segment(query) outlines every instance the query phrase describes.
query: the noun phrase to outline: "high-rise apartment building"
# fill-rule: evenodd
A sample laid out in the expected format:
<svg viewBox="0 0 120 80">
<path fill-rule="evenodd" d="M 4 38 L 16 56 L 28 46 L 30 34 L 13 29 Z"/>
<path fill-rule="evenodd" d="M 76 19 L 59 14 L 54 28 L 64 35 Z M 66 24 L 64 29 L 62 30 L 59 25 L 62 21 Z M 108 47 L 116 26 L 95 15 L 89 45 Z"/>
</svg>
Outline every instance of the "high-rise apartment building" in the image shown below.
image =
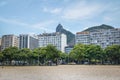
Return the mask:
<svg viewBox="0 0 120 80">
<path fill-rule="evenodd" d="M 113 45 L 117 44 L 115 45 L 119 44 L 120 46 L 120 29 L 111 29 L 105 30 L 101 29 L 93 32 L 90 32 L 91 44 L 94 44 L 99 45 L 103 48 L 105 48 L 105 47 L 115 44 Z"/>
<path fill-rule="evenodd" d="M 81 43 L 86 44 L 90 44 L 90 33 L 88 32 L 77 32 L 76 35 L 76 44 Z"/>
<path fill-rule="evenodd" d="M 53 44 L 51 45 L 56 46 L 57 49 L 63 52 L 65 51 L 65 46 L 67 46 L 67 39 L 66 35 L 62 33 L 57 32 L 55 33 L 45 33 L 38 35 L 39 39 L 39 47 L 45 47 L 49 44 Z"/>
<path fill-rule="evenodd" d="M 120 45 L 120 29 L 107 29 L 109 30 L 101 29 L 96 30 L 98 29 L 94 30 L 96 31 L 89 32 L 89 34 L 83 34 L 87 32 L 80 32 L 76 33 L 76 44 L 79 43 L 80 43 L 87 44 L 85 43 L 92 44 L 99 45 L 103 48 L 104 48 L 111 45 L 116 44 L 116 45 Z"/>
<path fill-rule="evenodd" d="M 35 35 L 21 34 L 19 37 L 19 47 L 20 49 L 25 48 L 33 49 L 38 47 L 38 37 Z"/>
<path fill-rule="evenodd" d="M 13 46 L 19 47 L 18 37 L 14 35 L 3 35 L 2 37 L 1 46 L 1 50 L 5 50 L 3 49 L 10 47 L 15 47 Z"/>
</svg>

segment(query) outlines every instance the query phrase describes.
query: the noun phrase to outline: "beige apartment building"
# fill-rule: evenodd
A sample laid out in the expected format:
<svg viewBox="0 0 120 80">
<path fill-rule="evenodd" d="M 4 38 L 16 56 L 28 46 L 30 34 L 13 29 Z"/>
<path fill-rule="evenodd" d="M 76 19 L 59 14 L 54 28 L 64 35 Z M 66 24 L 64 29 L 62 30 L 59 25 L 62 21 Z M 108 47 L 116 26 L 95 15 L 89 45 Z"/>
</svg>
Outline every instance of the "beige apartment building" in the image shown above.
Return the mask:
<svg viewBox="0 0 120 80">
<path fill-rule="evenodd" d="M 11 46 L 14 47 L 14 46 L 18 47 L 19 45 L 18 37 L 12 34 L 8 35 L 3 35 L 2 37 L 1 46 L 1 50 L 5 50 L 3 49 L 7 48 Z"/>
</svg>

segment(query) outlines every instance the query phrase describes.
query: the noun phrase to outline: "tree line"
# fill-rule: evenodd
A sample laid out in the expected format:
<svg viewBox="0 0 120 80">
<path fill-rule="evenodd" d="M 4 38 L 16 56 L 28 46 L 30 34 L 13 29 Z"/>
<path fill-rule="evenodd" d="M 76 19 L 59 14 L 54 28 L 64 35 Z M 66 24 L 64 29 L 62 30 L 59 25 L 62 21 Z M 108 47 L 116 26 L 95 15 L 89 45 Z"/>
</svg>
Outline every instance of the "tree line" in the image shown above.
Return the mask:
<svg viewBox="0 0 120 80">
<path fill-rule="evenodd" d="M 37 48 L 33 50 L 27 49 L 28 48 L 19 49 L 16 47 L 10 47 L 5 49 L 1 52 L 0 53 L 0 64 L 3 65 L 50 65 L 67 64 L 71 63 L 82 64 L 120 64 L 120 45 L 115 45 L 109 46 L 104 49 L 97 45 L 88 45 L 80 44 L 76 44 L 73 49 L 69 54 L 65 53 L 60 52 L 62 51 L 57 50 L 57 48 L 55 46 L 51 45 L 49 45 L 45 47 Z"/>
<path fill-rule="evenodd" d="M 82 64 L 86 62 L 89 64 L 120 64 L 120 45 L 113 45 L 109 46 L 104 49 L 102 48 L 98 45 L 90 45 L 78 44 L 76 45 L 75 45 L 73 49 L 69 55 L 70 59 L 70 62 L 75 62 L 79 64 Z"/>
<path fill-rule="evenodd" d="M 19 49 L 16 47 L 10 47 L 5 49 L 1 52 L 0 53 L 0 61 L 2 65 L 52 65 L 54 63 L 56 65 L 58 65 L 59 61 L 60 58 L 61 60 L 63 56 L 61 56 L 66 54 L 61 52 L 62 51 L 57 50 L 55 46 L 51 45 L 47 45 L 49 46 L 33 49 L 35 50 L 31 50 L 27 48 Z"/>
</svg>

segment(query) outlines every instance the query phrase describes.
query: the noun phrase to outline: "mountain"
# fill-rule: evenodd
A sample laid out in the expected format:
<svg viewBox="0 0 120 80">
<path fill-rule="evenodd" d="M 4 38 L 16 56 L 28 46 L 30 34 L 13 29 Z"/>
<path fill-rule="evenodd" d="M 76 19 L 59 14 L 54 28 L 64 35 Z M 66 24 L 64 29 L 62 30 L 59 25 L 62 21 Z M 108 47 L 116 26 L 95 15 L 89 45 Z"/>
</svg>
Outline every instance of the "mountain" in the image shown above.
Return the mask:
<svg viewBox="0 0 120 80">
<path fill-rule="evenodd" d="M 97 30 L 100 29 L 114 29 L 114 27 L 104 24 L 101 24 L 103 25 L 91 27 L 83 31 L 88 31 L 92 32 Z"/>
<path fill-rule="evenodd" d="M 63 28 L 64 27 L 60 24 L 58 24 L 58 26 L 56 28 L 56 32 L 58 32 L 66 34 L 67 38 L 67 43 L 69 46 L 73 46 L 75 43 L 75 34 L 74 34 L 71 32 Z"/>
</svg>

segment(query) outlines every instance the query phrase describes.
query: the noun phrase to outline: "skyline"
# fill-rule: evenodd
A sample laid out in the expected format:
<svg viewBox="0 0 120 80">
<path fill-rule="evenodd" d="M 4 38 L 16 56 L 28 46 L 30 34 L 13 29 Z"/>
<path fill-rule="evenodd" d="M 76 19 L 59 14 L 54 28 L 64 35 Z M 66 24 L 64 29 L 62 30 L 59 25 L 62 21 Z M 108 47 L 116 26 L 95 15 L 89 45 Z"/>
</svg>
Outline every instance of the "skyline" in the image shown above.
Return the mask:
<svg viewBox="0 0 120 80">
<path fill-rule="evenodd" d="M 55 30 L 58 24 L 61 23 L 65 29 L 66 29 L 74 33 L 81 31 L 89 27 L 95 26 L 99 25 L 104 24 L 110 25 L 116 28 L 120 28 L 120 19 L 119 21 L 120 15 L 120 1 L 118 0 L 113 1 L 113 0 L 73 0 L 75 1 L 69 0 L 60 0 L 62 1 L 56 0 L 14 0 L 1 0 L 0 3 L 0 38 L 2 35 L 9 34 L 16 34 L 14 35 L 23 34 L 32 34 L 32 33 L 36 34 L 40 34 L 44 32 L 55 32 Z"/>
</svg>

